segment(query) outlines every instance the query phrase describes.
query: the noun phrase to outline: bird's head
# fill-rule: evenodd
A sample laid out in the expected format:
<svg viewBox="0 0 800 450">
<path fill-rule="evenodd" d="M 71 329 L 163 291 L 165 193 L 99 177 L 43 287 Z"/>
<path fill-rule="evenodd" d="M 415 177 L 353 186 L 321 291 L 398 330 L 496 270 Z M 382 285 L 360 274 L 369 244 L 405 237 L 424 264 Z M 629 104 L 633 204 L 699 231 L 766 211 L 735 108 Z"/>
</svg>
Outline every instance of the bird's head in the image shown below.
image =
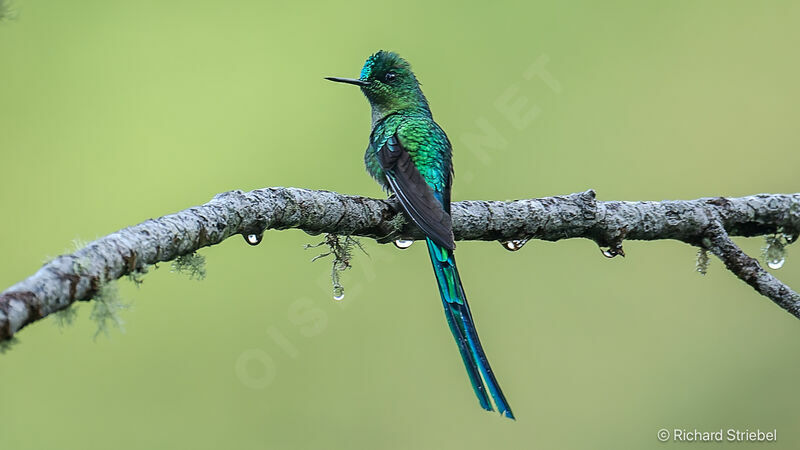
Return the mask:
<svg viewBox="0 0 800 450">
<path fill-rule="evenodd" d="M 331 77 L 325 78 L 331 81 L 351 84 L 359 86 L 373 107 L 373 115 L 377 114 L 381 117 L 391 113 L 406 109 L 422 108 L 428 111 L 428 105 L 409 63 L 395 53 L 381 50 L 369 57 L 364 64 L 359 79 Z"/>
</svg>

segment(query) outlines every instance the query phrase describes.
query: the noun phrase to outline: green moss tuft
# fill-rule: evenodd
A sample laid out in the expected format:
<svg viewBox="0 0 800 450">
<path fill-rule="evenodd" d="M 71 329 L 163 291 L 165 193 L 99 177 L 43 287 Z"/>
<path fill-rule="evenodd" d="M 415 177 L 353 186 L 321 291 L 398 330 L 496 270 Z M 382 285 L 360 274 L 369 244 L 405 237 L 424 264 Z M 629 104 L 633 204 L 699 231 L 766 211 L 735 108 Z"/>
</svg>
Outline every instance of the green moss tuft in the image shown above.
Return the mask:
<svg viewBox="0 0 800 450">
<path fill-rule="evenodd" d="M 108 337 L 110 324 L 118 328 L 124 332 L 123 322 L 119 314 L 121 310 L 128 309 L 130 305 L 122 302 L 119 296 L 118 287 L 116 281 L 111 281 L 101 285 L 93 299 L 93 309 L 89 317 L 97 323 L 97 330 L 95 334 L 95 339 L 101 332 Z"/>
<path fill-rule="evenodd" d="M 127 275 L 128 280 L 132 282 L 138 288 L 143 282 L 143 278 L 149 271 L 149 266 L 143 266 L 136 269 L 128 274 Z"/>
<path fill-rule="evenodd" d="M 705 248 L 698 249 L 696 260 L 696 271 L 702 275 L 706 275 L 708 270 L 709 260 L 708 252 Z"/>
<path fill-rule="evenodd" d="M 62 329 L 68 326 L 72 325 L 77 317 L 77 305 L 73 304 L 64 309 L 58 311 L 52 314 L 53 319 L 58 327 Z"/>
<path fill-rule="evenodd" d="M 340 237 L 334 234 L 326 234 L 325 239 L 316 245 L 306 244 L 304 249 L 317 248 L 324 245 L 328 246 L 329 251 L 315 256 L 311 261 L 313 262 L 319 259 L 329 256 L 333 257 L 331 273 L 331 277 L 333 288 L 333 295 L 336 300 L 343 298 L 344 294 L 344 288 L 341 282 L 341 272 L 352 267 L 351 263 L 353 250 L 357 248 L 366 254 L 367 253 L 359 241 L 351 236 Z"/>
<path fill-rule="evenodd" d="M 12 347 L 16 345 L 20 342 L 16 337 L 12 337 L 11 339 L 3 341 L 0 341 L 0 354 L 3 354 L 9 351 Z"/>
<path fill-rule="evenodd" d="M 204 256 L 200 255 L 195 252 L 187 255 L 182 255 L 178 257 L 171 263 L 172 271 L 173 272 L 185 274 L 191 279 L 202 280 L 206 277 L 205 258 Z"/>
</svg>

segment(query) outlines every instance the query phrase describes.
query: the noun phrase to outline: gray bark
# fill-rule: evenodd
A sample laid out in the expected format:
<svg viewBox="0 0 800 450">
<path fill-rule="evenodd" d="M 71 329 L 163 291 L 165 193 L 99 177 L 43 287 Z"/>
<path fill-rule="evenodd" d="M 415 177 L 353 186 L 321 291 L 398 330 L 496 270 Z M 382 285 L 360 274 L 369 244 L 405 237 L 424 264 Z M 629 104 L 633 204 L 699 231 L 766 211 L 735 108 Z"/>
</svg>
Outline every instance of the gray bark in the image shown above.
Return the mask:
<svg viewBox="0 0 800 450">
<path fill-rule="evenodd" d="M 74 253 L 60 256 L 46 264 L 33 275 L 0 293 L 0 341 L 11 339 L 21 328 L 77 301 L 90 300 L 102 284 L 159 262 L 169 261 L 236 235 L 260 237 L 264 230 L 298 228 L 312 234 L 329 233 L 367 237 L 385 243 L 399 238 L 422 239 L 422 233 L 406 220 L 393 201 L 293 188 L 267 188 L 249 192 L 233 191 L 217 195 L 208 203 L 124 229 L 97 240 Z M 705 198 L 696 200 L 649 202 L 597 201 L 593 190 L 566 196 L 512 201 L 464 201 L 451 204 L 455 240 L 517 241 L 517 247 L 530 238 L 554 241 L 570 238 L 588 238 L 606 249 L 606 256 L 623 255 L 622 244 L 626 239 L 641 240 L 673 239 L 706 249 L 718 256 L 733 273 L 800 319 L 800 297 L 794 292 L 759 266 L 758 262 L 746 255 L 730 240 L 730 236 L 755 236 L 782 233 L 794 241 L 800 232 L 800 194 L 764 194 L 738 198 Z"/>
</svg>

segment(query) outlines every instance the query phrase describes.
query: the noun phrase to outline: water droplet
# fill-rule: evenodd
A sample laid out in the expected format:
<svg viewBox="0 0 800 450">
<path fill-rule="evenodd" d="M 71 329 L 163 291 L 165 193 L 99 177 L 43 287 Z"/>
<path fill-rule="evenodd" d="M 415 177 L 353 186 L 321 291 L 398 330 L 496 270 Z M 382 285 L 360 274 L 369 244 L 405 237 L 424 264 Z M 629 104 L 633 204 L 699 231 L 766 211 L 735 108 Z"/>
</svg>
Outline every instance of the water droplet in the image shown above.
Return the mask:
<svg viewBox="0 0 800 450">
<path fill-rule="evenodd" d="M 768 267 L 772 269 L 779 269 L 783 266 L 785 262 L 785 258 L 782 258 L 778 259 L 768 260 L 767 263 Z"/>
<path fill-rule="evenodd" d="M 407 240 L 399 239 L 395 241 L 394 240 L 394 244 L 397 248 L 402 249 L 406 249 L 410 247 L 414 242 L 414 240 Z"/>
<path fill-rule="evenodd" d="M 500 243 L 506 250 L 511 251 L 517 251 L 521 249 L 528 241 L 528 239 L 524 239 L 520 240 L 513 240 L 502 242 Z"/>
<path fill-rule="evenodd" d="M 621 245 L 617 247 L 611 247 L 607 249 L 602 249 L 601 247 L 601 252 L 605 257 L 609 258 L 613 258 L 618 255 L 625 257 L 625 253 Z"/>
<path fill-rule="evenodd" d="M 779 234 L 774 236 L 765 236 L 765 245 L 763 249 L 763 257 L 768 267 L 772 269 L 779 269 L 784 265 L 785 259 L 785 245 Z"/>
<path fill-rule="evenodd" d="M 257 245 L 261 243 L 263 237 L 263 233 L 260 233 L 256 234 L 249 234 L 245 237 L 245 241 L 249 244 L 253 246 Z"/>
<path fill-rule="evenodd" d="M 336 301 L 340 301 L 344 299 L 344 289 L 340 286 L 336 286 L 338 287 L 334 287 L 333 295 L 333 299 Z"/>
</svg>

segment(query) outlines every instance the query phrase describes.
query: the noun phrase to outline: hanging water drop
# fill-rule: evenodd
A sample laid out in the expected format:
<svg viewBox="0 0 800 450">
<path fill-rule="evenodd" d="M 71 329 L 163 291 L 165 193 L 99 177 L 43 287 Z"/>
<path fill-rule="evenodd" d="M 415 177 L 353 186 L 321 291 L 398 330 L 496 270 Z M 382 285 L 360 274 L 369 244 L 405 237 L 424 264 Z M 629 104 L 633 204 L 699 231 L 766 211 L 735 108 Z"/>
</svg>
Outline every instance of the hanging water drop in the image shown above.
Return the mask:
<svg viewBox="0 0 800 450">
<path fill-rule="evenodd" d="M 410 247 L 414 242 L 414 240 L 407 240 L 399 239 L 394 241 L 394 244 L 397 248 L 402 249 L 406 249 Z"/>
<path fill-rule="evenodd" d="M 263 233 L 257 233 L 259 234 L 252 233 L 245 236 L 245 241 L 249 244 L 253 246 L 257 245 L 261 242 L 263 237 Z"/>
<path fill-rule="evenodd" d="M 785 264 L 785 246 L 784 241 L 781 235 L 765 236 L 765 245 L 763 248 L 763 257 L 767 265 L 771 269 L 779 269 Z"/>
<path fill-rule="evenodd" d="M 517 251 L 521 249 L 528 241 L 528 239 L 524 239 L 520 240 L 513 240 L 501 242 L 501 244 L 506 250 L 511 251 Z"/>
<path fill-rule="evenodd" d="M 344 290 L 343 288 L 339 286 L 334 288 L 333 297 L 334 301 L 340 301 L 344 299 Z"/>
<path fill-rule="evenodd" d="M 602 254 L 606 257 L 609 258 L 613 258 L 618 255 L 625 257 L 625 253 L 621 245 L 620 246 L 614 247 L 610 247 L 607 249 L 600 249 Z"/>
<path fill-rule="evenodd" d="M 774 269 L 779 269 L 783 266 L 785 262 L 785 258 L 779 258 L 781 259 L 770 260 L 766 261 L 769 268 Z"/>
</svg>

